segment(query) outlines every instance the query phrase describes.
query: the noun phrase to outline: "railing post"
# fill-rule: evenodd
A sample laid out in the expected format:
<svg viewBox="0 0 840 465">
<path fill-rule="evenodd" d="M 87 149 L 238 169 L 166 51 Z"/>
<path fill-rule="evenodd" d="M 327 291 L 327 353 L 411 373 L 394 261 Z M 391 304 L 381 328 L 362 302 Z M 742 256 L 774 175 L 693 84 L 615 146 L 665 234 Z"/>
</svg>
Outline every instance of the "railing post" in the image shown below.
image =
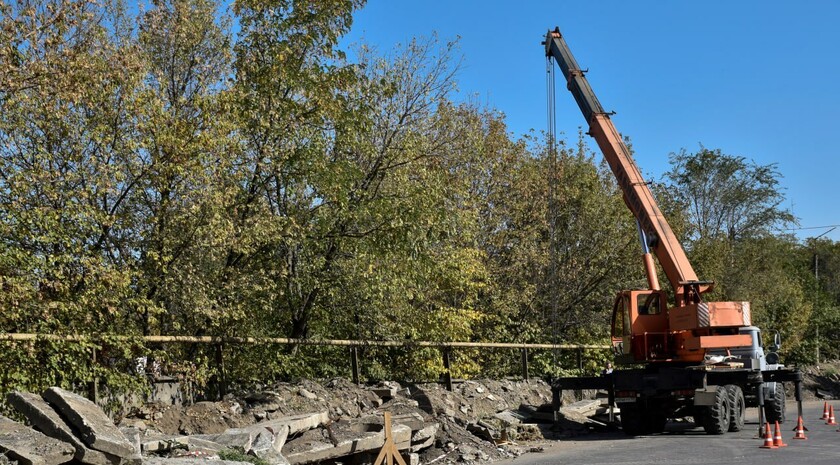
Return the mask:
<svg viewBox="0 0 840 465">
<path fill-rule="evenodd" d="M 220 342 L 215 345 L 216 354 L 215 352 L 215 358 L 218 374 L 217 385 L 218 393 L 218 397 L 220 401 L 225 395 L 226 393 L 226 378 L 224 361 L 223 354 L 223 343 Z"/>
<path fill-rule="evenodd" d="M 527 347 L 523 347 L 521 350 L 522 375 L 525 381 L 529 381 L 529 376 L 528 355 L 528 351 Z"/>
<path fill-rule="evenodd" d="M 360 381 L 358 359 L 358 346 L 351 346 L 350 349 L 351 362 L 352 376 L 353 383 L 360 386 Z"/>
<path fill-rule="evenodd" d="M 447 391 L 453 391 L 452 376 L 451 372 L 450 355 L 451 347 L 445 347 L 441 349 L 443 358 L 444 370 L 445 368 L 444 379 Z"/>
<path fill-rule="evenodd" d="M 91 379 L 88 383 L 88 396 L 91 401 L 95 403 L 98 401 L 98 381 L 96 375 L 96 348 L 92 346 L 91 351 Z"/>
<path fill-rule="evenodd" d="M 582 359 L 583 355 L 583 351 L 582 347 L 579 346 L 577 349 L 577 363 L 579 372 L 582 374 L 583 370 L 583 361 Z"/>
</svg>

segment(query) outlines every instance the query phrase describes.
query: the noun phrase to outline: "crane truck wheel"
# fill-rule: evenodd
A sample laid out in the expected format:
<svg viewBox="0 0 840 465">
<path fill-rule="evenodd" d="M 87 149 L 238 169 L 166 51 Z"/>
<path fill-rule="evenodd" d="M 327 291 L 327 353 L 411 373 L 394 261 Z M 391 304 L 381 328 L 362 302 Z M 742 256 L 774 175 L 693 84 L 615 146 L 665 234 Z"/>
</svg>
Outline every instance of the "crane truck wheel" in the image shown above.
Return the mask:
<svg viewBox="0 0 840 465">
<path fill-rule="evenodd" d="M 730 406 L 728 393 L 726 387 L 722 386 L 718 386 L 716 390 L 715 400 L 714 404 L 706 407 L 703 416 L 703 428 L 707 434 L 720 435 L 729 430 L 730 422 Z"/>
<path fill-rule="evenodd" d="M 781 424 L 785 422 L 785 393 L 783 384 L 777 382 L 774 392 L 773 398 L 766 401 L 765 410 L 767 421 L 772 424 L 777 421 Z"/>
<path fill-rule="evenodd" d="M 733 432 L 738 432 L 743 428 L 745 421 L 745 415 L 746 405 L 742 389 L 736 385 L 727 385 L 725 386 L 727 393 L 730 407 L 729 424 L 728 431 Z"/>
<path fill-rule="evenodd" d="M 622 429 L 627 436 L 636 436 L 645 434 L 645 428 L 641 410 L 635 403 L 628 403 L 621 406 L 620 413 L 620 420 Z"/>
<path fill-rule="evenodd" d="M 662 433 L 665 429 L 667 422 L 667 413 L 660 407 L 653 408 L 650 408 L 646 415 L 645 422 L 645 428 L 647 433 L 651 434 Z"/>
</svg>

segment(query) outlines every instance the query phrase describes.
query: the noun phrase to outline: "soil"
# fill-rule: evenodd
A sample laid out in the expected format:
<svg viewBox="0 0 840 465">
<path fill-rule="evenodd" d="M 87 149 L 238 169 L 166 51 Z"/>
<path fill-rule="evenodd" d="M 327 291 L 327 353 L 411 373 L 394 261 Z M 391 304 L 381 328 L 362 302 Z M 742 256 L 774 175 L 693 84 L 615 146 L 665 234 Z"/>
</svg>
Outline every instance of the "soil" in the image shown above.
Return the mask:
<svg viewBox="0 0 840 465">
<path fill-rule="evenodd" d="M 832 361 L 830 362 L 825 362 L 817 366 L 801 367 L 803 375 L 802 393 L 803 401 L 824 399 L 827 400 L 840 398 L 840 361 Z M 793 394 L 791 389 L 788 389 L 787 395 L 792 398 Z"/>
</svg>

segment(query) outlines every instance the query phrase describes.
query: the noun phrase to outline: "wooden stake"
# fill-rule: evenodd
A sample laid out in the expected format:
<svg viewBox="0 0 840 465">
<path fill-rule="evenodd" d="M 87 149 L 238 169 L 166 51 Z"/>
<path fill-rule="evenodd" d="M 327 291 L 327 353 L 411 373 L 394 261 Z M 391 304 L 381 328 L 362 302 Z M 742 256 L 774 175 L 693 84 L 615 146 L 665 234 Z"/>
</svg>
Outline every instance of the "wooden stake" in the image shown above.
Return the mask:
<svg viewBox="0 0 840 465">
<path fill-rule="evenodd" d="M 384 459 L 387 461 L 387 465 L 394 465 L 394 458 L 399 465 L 406 465 L 406 463 L 400 454 L 393 440 L 391 428 L 391 413 L 386 411 L 384 414 L 384 420 L 385 440 L 383 446 L 374 463 L 374 465 L 381 465 Z"/>
</svg>

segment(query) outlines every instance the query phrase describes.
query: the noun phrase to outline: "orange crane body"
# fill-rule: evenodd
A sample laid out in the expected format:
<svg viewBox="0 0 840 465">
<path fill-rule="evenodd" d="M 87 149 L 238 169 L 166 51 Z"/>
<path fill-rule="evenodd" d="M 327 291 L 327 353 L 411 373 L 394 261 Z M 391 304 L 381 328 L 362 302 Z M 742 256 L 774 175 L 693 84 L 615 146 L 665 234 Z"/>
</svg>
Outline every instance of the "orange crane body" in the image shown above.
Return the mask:
<svg viewBox="0 0 840 465">
<path fill-rule="evenodd" d="M 545 44 L 547 56 L 556 61 L 566 79 L 568 88 L 577 102 L 589 126 L 588 134 L 594 138 L 612 171 L 623 194 L 624 201 L 636 219 L 645 249 L 643 258 L 649 289 L 621 291 L 615 301 L 611 327 L 611 335 L 617 363 L 670 362 L 695 362 L 703 360 L 707 349 L 725 349 L 750 346 L 752 341 L 749 335 L 739 334 L 738 328 L 751 325 L 749 302 L 703 302 L 702 294 L 712 289 L 713 283 L 698 280 L 682 246 L 659 208 L 651 191 L 607 112 L 603 108 L 591 88 L 583 72 L 578 66 L 559 30 L 555 29 L 547 34 Z M 659 286 L 655 265 L 648 249 L 652 250 L 673 290 L 675 303 L 669 307 L 667 294 Z"/>
</svg>

